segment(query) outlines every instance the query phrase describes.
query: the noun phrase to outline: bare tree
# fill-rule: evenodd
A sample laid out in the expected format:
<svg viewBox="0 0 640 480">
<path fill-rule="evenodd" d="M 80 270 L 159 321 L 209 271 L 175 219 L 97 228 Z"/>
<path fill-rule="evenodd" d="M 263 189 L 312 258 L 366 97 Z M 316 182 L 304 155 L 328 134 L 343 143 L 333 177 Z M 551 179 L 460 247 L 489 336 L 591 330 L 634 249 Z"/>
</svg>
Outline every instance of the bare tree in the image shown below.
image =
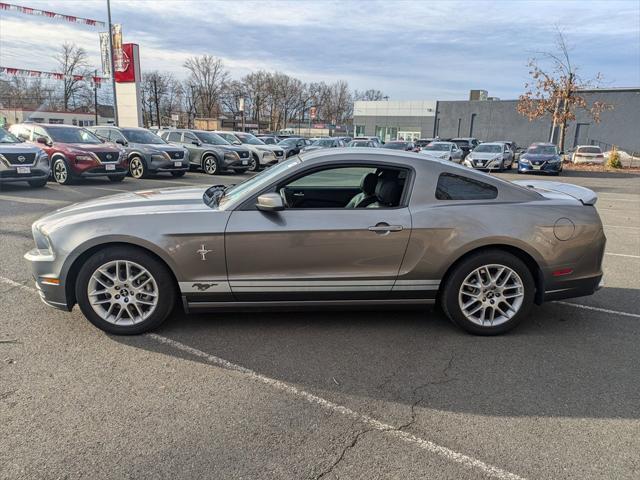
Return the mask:
<svg viewBox="0 0 640 480">
<path fill-rule="evenodd" d="M 585 98 L 580 94 L 582 90 L 593 88 L 601 83 L 602 77 L 599 73 L 592 79 L 582 79 L 577 73 L 579 69 L 571 63 L 569 48 L 562 33 L 558 30 L 556 40 L 556 46 L 557 52 L 542 52 L 542 56 L 551 63 L 550 69 L 546 70 L 540 66 L 536 58 L 529 60 L 530 74 L 532 81 L 525 84 L 525 91 L 519 98 L 517 111 L 532 121 L 550 115 L 554 124 L 560 126 L 559 146 L 560 150 L 564 150 L 567 123 L 576 119 L 575 113 L 578 108 L 585 111 L 597 124 L 600 120 L 600 115 L 603 111 L 613 109 L 611 105 L 597 101 L 589 105 Z"/>
<path fill-rule="evenodd" d="M 202 114 L 210 118 L 216 116 L 219 110 L 219 103 L 223 88 L 228 79 L 229 75 L 225 69 L 222 61 L 210 55 L 204 55 L 199 57 L 192 57 L 187 59 L 183 66 L 189 70 L 190 74 L 189 83 L 193 85 L 197 94 L 198 103 Z"/>
<path fill-rule="evenodd" d="M 369 89 L 361 92 L 357 90 L 354 91 L 353 98 L 356 101 L 381 101 L 386 97 L 382 91 L 374 89 Z"/>
<path fill-rule="evenodd" d="M 69 109 L 69 105 L 74 101 L 77 94 L 82 90 L 87 88 L 86 82 L 83 77 L 82 79 L 74 77 L 79 76 L 85 77 L 91 74 L 90 66 L 87 53 L 83 48 L 71 43 L 65 43 L 61 46 L 60 50 L 54 57 L 58 65 L 58 71 L 64 75 L 62 82 L 62 105 L 65 110 Z"/>
</svg>

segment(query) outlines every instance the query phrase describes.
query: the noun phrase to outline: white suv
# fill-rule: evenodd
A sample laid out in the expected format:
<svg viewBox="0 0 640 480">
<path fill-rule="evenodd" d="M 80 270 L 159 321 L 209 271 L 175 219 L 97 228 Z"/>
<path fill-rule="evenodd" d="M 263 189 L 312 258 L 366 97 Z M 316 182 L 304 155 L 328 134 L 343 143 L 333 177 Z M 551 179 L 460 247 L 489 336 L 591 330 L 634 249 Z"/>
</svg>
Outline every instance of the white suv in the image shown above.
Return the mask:
<svg viewBox="0 0 640 480">
<path fill-rule="evenodd" d="M 277 163 L 284 159 L 284 150 L 280 147 L 276 145 L 268 145 L 252 134 L 243 132 L 216 131 L 215 133 L 219 135 L 233 145 L 241 145 L 249 149 L 251 153 L 251 157 L 249 171 L 257 171 L 263 168 Z"/>
</svg>

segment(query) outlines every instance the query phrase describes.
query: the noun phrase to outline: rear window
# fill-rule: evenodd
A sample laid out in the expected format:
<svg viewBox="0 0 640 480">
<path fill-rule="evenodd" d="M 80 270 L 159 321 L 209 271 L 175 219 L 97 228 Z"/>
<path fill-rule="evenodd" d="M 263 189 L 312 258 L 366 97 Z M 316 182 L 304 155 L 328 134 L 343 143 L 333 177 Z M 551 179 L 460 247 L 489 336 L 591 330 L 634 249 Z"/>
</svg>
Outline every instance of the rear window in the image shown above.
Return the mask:
<svg viewBox="0 0 640 480">
<path fill-rule="evenodd" d="M 578 153 L 601 154 L 602 153 L 601 149 L 598 147 L 581 147 L 579 148 L 578 149 Z"/>
<path fill-rule="evenodd" d="M 479 200 L 496 199 L 498 191 L 496 187 L 477 180 L 449 173 L 442 173 L 439 177 L 436 189 L 436 198 L 439 200 Z"/>
</svg>

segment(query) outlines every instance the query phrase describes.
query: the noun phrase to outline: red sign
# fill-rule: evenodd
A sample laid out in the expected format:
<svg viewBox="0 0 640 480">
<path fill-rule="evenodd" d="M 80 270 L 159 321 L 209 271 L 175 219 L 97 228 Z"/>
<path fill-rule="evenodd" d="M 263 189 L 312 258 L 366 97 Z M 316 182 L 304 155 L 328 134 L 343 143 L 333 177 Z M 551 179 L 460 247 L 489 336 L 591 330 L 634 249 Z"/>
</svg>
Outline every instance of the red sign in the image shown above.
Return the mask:
<svg viewBox="0 0 640 480">
<path fill-rule="evenodd" d="M 115 67 L 115 80 L 119 83 L 131 83 L 136 81 L 137 74 L 136 69 L 137 45 L 132 43 L 122 44 L 122 48 L 118 53 L 117 49 L 114 53 Z"/>
</svg>

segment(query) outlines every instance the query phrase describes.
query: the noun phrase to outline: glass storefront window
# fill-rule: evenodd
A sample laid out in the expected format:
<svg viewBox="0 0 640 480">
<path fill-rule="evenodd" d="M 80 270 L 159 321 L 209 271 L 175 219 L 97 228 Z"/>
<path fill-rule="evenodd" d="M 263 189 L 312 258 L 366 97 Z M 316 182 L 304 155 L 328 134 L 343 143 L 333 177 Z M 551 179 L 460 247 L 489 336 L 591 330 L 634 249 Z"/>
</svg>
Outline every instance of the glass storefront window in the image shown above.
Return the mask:
<svg viewBox="0 0 640 480">
<path fill-rule="evenodd" d="M 385 127 L 376 126 L 376 136 L 384 142 L 386 142 L 397 139 L 398 135 L 398 127 L 393 127 L 383 126 Z"/>
</svg>

